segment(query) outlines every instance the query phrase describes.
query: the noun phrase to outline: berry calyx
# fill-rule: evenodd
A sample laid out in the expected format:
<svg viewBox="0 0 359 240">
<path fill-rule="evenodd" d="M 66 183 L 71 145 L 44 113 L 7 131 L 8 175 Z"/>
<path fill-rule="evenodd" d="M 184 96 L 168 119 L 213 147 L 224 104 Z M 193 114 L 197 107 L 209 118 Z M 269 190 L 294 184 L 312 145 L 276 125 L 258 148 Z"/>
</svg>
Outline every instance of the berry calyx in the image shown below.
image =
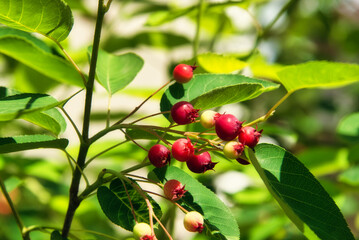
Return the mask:
<svg viewBox="0 0 359 240">
<path fill-rule="evenodd" d="M 146 223 L 142 222 L 140 223 L 136 223 L 136 224 L 133 229 L 133 233 L 135 238 L 138 240 L 152 240 L 155 238 L 152 235 L 151 227 Z"/>
<path fill-rule="evenodd" d="M 203 127 L 208 129 L 214 127 L 216 119 L 221 116 L 220 115 L 220 114 L 214 111 L 210 110 L 207 110 L 202 113 L 200 118 L 200 122 Z"/>
<path fill-rule="evenodd" d="M 160 144 L 155 144 L 157 145 L 152 146 L 149 151 L 148 153 L 148 157 L 150 161 L 155 167 L 160 168 L 164 166 L 168 163 L 170 163 L 171 156 L 170 151 L 168 148 Z"/>
<path fill-rule="evenodd" d="M 167 181 L 164 186 L 164 193 L 167 198 L 173 201 L 176 201 L 183 197 L 184 193 L 187 192 L 184 188 L 186 188 L 178 180 L 172 179 L 168 181 Z"/>
<path fill-rule="evenodd" d="M 261 136 L 261 134 L 263 130 L 258 131 L 252 127 L 248 126 L 246 126 L 241 129 L 238 135 L 238 140 L 244 144 L 251 148 L 254 148 L 257 144 L 258 143 Z"/>
<path fill-rule="evenodd" d="M 193 75 L 193 70 L 197 67 L 184 64 L 180 64 L 176 66 L 173 71 L 173 77 L 177 83 L 186 83 L 190 81 L 192 79 Z"/>
<path fill-rule="evenodd" d="M 191 139 L 186 139 L 182 138 L 175 141 L 172 146 L 172 153 L 173 157 L 179 161 L 184 162 L 188 160 L 194 153 L 194 148 L 190 140 Z"/>
<path fill-rule="evenodd" d="M 204 225 L 203 227 L 204 221 L 203 217 L 199 212 L 193 211 L 191 211 L 186 214 L 184 218 L 184 226 L 187 231 L 192 232 L 197 232 L 201 233 L 203 231 Z"/>
<path fill-rule="evenodd" d="M 239 157 L 242 153 L 244 149 L 244 144 L 243 144 L 240 142 L 235 141 L 231 141 L 226 143 L 223 149 L 223 152 L 226 157 L 230 159 L 235 159 L 239 158 Z"/>
<path fill-rule="evenodd" d="M 216 119 L 215 125 L 215 129 L 217 134 L 219 138 L 226 141 L 230 141 L 236 138 L 242 126 L 242 122 L 239 121 L 234 115 L 228 114 L 224 114 L 222 115 Z"/>
<path fill-rule="evenodd" d="M 173 106 L 171 109 L 171 114 L 173 121 L 180 125 L 183 125 L 188 124 L 194 122 L 197 117 L 199 116 L 198 113 L 199 109 L 194 109 L 191 103 L 185 101 L 181 101 L 173 105 Z"/>
<path fill-rule="evenodd" d="M 236 159 L 238 163 L 240 163 L 242 165 L 247 165 L 251 163 L 246 159 L 240 157 Z"/>
<path fill-rule="evenodd" d="M 193 172 L 196 173 L 203 173 L 207 171 L 208 170 L 212 170 L 217 163 L 212 162 L 211 159 L 209 152 L 204 152 L 196 156 L 195 154 L 190 157 L 186 163 L 188 168 Z"/>
</svg>

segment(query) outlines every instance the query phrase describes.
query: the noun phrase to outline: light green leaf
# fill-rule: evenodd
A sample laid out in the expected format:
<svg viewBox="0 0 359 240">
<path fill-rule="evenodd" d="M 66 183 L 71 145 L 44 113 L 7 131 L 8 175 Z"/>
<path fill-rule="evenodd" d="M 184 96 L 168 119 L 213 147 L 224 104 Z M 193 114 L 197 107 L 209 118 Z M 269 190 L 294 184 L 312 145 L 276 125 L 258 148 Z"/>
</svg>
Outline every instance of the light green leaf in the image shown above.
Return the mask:
<svg viewBox="0 0 359 240">
<path fill-rule="evenodd" d="M 197 56 L 197 60 L 199 65 L 208 72 L 211 73 L 230 73 L 243 69 L 248 64 L 242 61 L 241 61 L 234 57 L 230 56 L 226 56 L 213 53 L 205 53 Z"/>
<path fill-rule="evenodd" d="M 337 133 L 342 137 L 347 140 L 351 142 L 358 142 L 359 140 L 359 112 L 355 113 L 353 113 L 342 118 L 338 125 L 337 129 Z"/>
<path fill-rule="evenodd" d="M 189 210 L 194 210 L 200 212 L 204 216 L 206 229 L 202 234 L 212 237 L 209 239 L 234 240 L 239 240 L 240 235 L 237 223 L 231 212 L 225 204 L 211 191 L 182 170 L 176 167 L 170 166 L 171 167 L 156 168 L 150 173 L 150 177 L 156 178 L 163 183 L 171 179 L 175 179 L 181 182 L 185 187 L 186 193 L 178 202 Z"/>
<path fill-rule="evenodd" d="M 168 88 L 163 95 L 161 101 L 161 111 L 168 111 L 176 102 L 183 101 L 188 101 L 192 103 L 195 108 L 199 108 L 202 110 L 238 102 L 249 100 L 256 97 L 265 92 L 273 90 L 279 87 L 279 85 L 268 81 L 250 78 L 236 74 L 196 74 L 190 82 L 183 84 L 175 83 Z"/>
<path fill-rule="evenodd" d="M 36 32 L 59 41 L 66 39 L 73 25 L 73 19 L 71 10 L 65 2 L 61 0 L 0 0 L 0 23 L 7 25 L 7 26 L 29 32 Z"/>
<path fill-rule="evenodd" d="M 359 65 L 355 64 L 341 63 L 337 62 L 315 61 L 289 66 L 284 68 L 277 73 L 279 80 L 284 86 L 288 92 L 292 92 L 296 91 L 300 89 L 309 88 L 334 88 L 339 87 L 353 83 L 359 81 Z"/>
<path fill-rule="evenodd" d="M 0 53 L 7 55 L 45 75 L 60 82 L 79 86 L 83 86 L 83 81 L 80 75 L 70 63 L 63 58 L 53 54 L 50 49 L 45 43 L 25 32 L 18 30 L 4 27 L 0 27 Z"/>
<path fill-rule="evenodd" d="M 44 111 L 55 107 L 62 104 L 61 102 L 57 102 L 54 98 L 48 95 L 44 94 L 27 94 L 18 94 L 10 96 L 5 97 L 0 99 L 0 121 L 6 121 L 22 117 L 25 114 L 33 113 L 38 112 Z"/>
<path fill-rule="evenodd" d="M 340 181 L 353 186 L 359 186 L 359 165 L 355 166 L 354 166 L 348 169 L 339 175 L 339 179 Z"/>
<path fill-rule="evenodd" d="M 260 78 L 269 79 L 273 80 L 278 81 L 278 79 L 277 72 L 278 72 L 285 67 L 284 66 L 279 64 L 271 64 L 266 61 L 264 57 L 260 55 L 257 55 L 249 59 L 249 64 L 253 77 Z"/>
<path fill-rule="evenodd" d="M 288 216 L 298 228 L 305 235 L 310 239 L 343 240 L 355 240 L 341 212 L 333 200 L 312 174 L 309 171 L 297 158 L 283 148 L 269 144 L 260 144 L 255 147 L 255 156 L 253 151 L 249 150 L 249 156 L 252 163 L 269 190 L 278 202 Z"/>
<path fill-rule="evenodd" d="M 149 223 L 149 214 L 147 206 L 145 201 L 135 188 L 127 182 L 123 181 L 123 184 L 120 179 L 116 179 L 111 182 L 110 187 L 101 186 L 97 191 L 97 197 L 101 207 L 106 216 L 114 223 L 120 226 L 129 231 L 132 231 L 135 224 L 136 223 L 131 210 L 131 203 L 135 214 L 138 222 L 144 222 Z M 161 218 L 162 214 L 160 207 L 148 194 L 146 194 L 152 205 L 155 213 L 158 218 Z M 130 203 L 129 198 L 130 196 L 131 202 Z"/>
<path fill-rule="evenodd" d="M 68 144 L 68 140 L 66 139 L 58 139 L 51 136 L 45 135 L 22 135 L 24 136 L 19 136 L 0 138 L 0 153 L 7 153 L 20 151 L 41 148 L 49 148 L 64 149 L 66 148 Z"/>
<path fill-rule="evenodd" d="M 99 50 L 98 61 L 96 71 L 97 79 L 102 86 L 112 95 L 118 91 L 126 87 L 135 77 L 141 69 L 144 63 L 143 59 L 137 55 L 133 53 L 128 53 L 121 55 L 115 56 L 117 55 L 110 54 L 102 50 Z"/>
</svg>

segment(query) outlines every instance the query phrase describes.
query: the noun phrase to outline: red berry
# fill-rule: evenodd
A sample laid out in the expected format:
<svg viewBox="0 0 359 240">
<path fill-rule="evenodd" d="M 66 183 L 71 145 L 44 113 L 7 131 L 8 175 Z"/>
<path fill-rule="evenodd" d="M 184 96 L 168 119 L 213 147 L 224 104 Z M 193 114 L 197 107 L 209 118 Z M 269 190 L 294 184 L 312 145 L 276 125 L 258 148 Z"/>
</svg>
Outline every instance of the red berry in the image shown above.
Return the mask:
<svg viewBox="0 0 359 240">
<path fill-rule="evenodd" d="M 175 141 L 172 146 L 172 153 L 173 157 L 179 161 L 184 162 L 188 160 L 194 153 L 194 148 L 190 140 L 182 138 Z"/>
<path fill-rule="evenodd" d="M 159 144 L 155 144 L 157 145 L 152 146 L 148 153 L 148 156 L 150 161 L 155 167 L 160 168 L 164 166 L 168 163 L 169 163 L 171 158 L 170 151 L 167 147 L 164 146 Z"/>
<path fill-rule="evenodd" d="M 186 83 L 190 81 L 192 79 L 193 75 L 193 70 L 196 68 L 186 64 L 180 64 L 176 66 L 173 71 L 173 78 L 177 81 L 175 82 L 182 83 Z"/>
<path fill-rule="evenodd" d="M 184 228 L 190 232 L 197 232 L 201 233 L 203 231 L 204 225 L 203 227 L 204 221 L 203 216 L 199 213 L 195 211 L 191 211 L 186 214 L 184 218 Z"/>
<path fill-rule="evenodd" d="M 242 124 L 236 117 L 230 114 L 224 114 L 222 115 L 216 119 L 215 125 L 215 129 L 217 134 L 219 138 L 226 141 L 230 141 L 236 138 L 241 128 Z"/>
<path fill-rule="evenodd" d="M 185 192 L 188 192 L 184 189 L 185 187 L 180 182 L 174 179 L 167 181 L 164 186 L 164 193 L 167 198 L 173 201 L 175 201 L 179 200 L 183 196 Z"/>
<path fill-rule="evenodd" d="M 230 159 L 235 159 L 239 158 L 239 157 L 242 153 L 244 149 L 244 145 L 240 142 L 235 141 L 231 141 L 226 143 L 223 149 L 223 152 L 226 157 Z"/>
<path fill-rule="evenodd" d="M 212 170 L 217 163 L 212 162 L 211 159 L 209 152 L 204 152 L 198 155 L 192 155 L 191 158 L 189 158 L 187 162 L 187 166 L 192 172 L 197 173 L 203 173 L 207 171 L 208 170 Z"/>
<path fill-rule="evenodd" d="M 251 148 L 254 148 L 257 144 L 263 130 L 258 131 L 252 127 L 248 126 L 246 126 L 241 129 L 238 135 L 238 140 L 244 144 Z"/>
<path fill-rule="evenodd" d="M 185 101 L 181 101 L 173 105 L 173 106 L 171 109 L 171 114 L 173 121 L 180 125 L 188 124 L 194 122 L 197 117 L 199 116 L 198 113 L 199 109 L 194 109 L 191 103 Z"/>
</svg>

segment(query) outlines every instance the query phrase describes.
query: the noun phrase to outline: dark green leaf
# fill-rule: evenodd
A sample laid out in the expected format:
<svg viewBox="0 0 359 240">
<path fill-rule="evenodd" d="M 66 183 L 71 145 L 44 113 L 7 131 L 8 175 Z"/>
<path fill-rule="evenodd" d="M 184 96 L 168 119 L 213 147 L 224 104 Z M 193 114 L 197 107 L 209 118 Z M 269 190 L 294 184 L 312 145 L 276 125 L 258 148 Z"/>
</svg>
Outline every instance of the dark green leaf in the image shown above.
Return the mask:
<svg viewBox="0 0 359 240">
<path fill-rule="evenodd" d="M 67 238 L 62 237 L 59 231 L 55 230 L 57 231 L 53 231 L 51 234 L 51 236 L 50 240 L 67 240 Z"/>
<path fill-rule="evenodd" d="M 290 66 L 284 68 L 277 73 L 279 80 L 284 86 L 288 92 L 293 92 L 305 88 L 334 88 L 339 87 L 353 83 L 359 81 L 359 65 L 355 64 L 351 64 L 335 62 L 317 61 L 314 61 Z"/>
<path fill-rule="evenodd" d="M 233 74 L 196 74 L 190 82 L 183 84 L 175 83 L 168 88 L 163 95 L 161 101 L 161 111 L 168 111 L 176 102 L 183 101 L 188 101 L 192 103 L 195 108 L 199 108 L 202 110 L 220 106 L 227 104 L 245 101 L 256 97 L 265 92 L 273 90 L 279 87 L 279 85 L 271 82 L 262 80 L 249 78 L 241 75 Z"/>
<path fill-rule="evenodd" d="M 269 144 L 258 144 L 255 149 L 255 155 L 249 151 L 251 161 L 267 187 L 289 217 L 304 234 L 310 239 L 315 238 L 314 234 L 321 239 L 332 240 L 355 240 L 342 214 L 333 200 L 312 174 L 309 171 L 297 158 L 283 148 Z"/>
<path fill-rule="evenodd" d="M 61 0 L 24 0 L 20 1 L 16 0 L 0 0 L 0 23 L 10 26 L 10 27 L 19 29 L 23 31 L 32 32 L 36 32 L 54 39 L 58 41 L 64 40 L 68 35 L 73 25 L 73 19 L 71 10 L 65 2 Z"/>
<path fill-rule="evenodd" d="M 48 77 L 56 80 L 60 82 L 80 86 L 84 84 L 80 75 L 70 63 L 63 58 L 52 53 L 50 48 L 45 43 L 25 32 L 18 30 L 4 27 L 0 27 L 0 52 L 15 59 L 31 68 L 32 68 Z"/>
<path fill-rule="evenodd" d="M 354 142 L 358 142 L 359 140 L 359 112 L 355 113 L 353 113 L 349 115 L 344 117 L 339 123 L 337 128 L 337 132 L 340 136 L 349 141 Z"/>
<path fill-rule="evenodd" d="M 237 223 L 231 212 L 225 204 L 211 191 L 189 175 L 180 169 L 172 166 L 168 167 L 156 168 L 149 174 L 154 174 L 163 183 L 174 178 L 184 184 L 187 191 L 181 201 L 186 207 L 200 212 L 204 216 L 206 223 L 206 227 L 209 231 L 202 232 L 211 236 L 211 239 L 216 239 L 239 240 L 240 235 Z"/>
<path fill-rule="evenodd" d="M 51 136 L 45 135 L 22 135 L 24 136 L 19 136 L 0 138 L 0 153 L 7 153 L 20 151 L 41 148 L 49 148 L 64 149 L 66 148 L 68 144 L 68 140 L 66 139 L 58 139 Z"/>
<path fill-rule="evenodd" d="M 131 186 L 128 182 L 123 182 L 119 179 L 115 179 L 110 183 L 110 188 L 103 186 L 100 187 L 97 192 L 97 197 L 101 207 L 106 216 L 114 223 L 122 227 L 127 230 L 132 231 L 135 224 L 136 223 L 131 210 L 131 205 L 129 201 L 128 194 L 131 200 L 136 217 L 138 222 L 145 222 L 149 223 L 149 214 L 147 206 L 145 201 L 135 188 Z M 161 218 L 162 214 L 161 210 L 158 204 L 147 194 L 146 194 L 152 205 L 155 213 L 158 218 Z M 126 190 L 127 188 L 128 196 Z"/>
<path fill-rule="evenodd" d="M 118 91 L 124 88 L 135 78 L 137 74 L 141 69 L 144 63 L 143 59 L 133 53 L 128 53 L 121 55 L 116 56 L 108 53 L 102 50 L 99 50 L 98 61 L 96 71 L 97 79 L 102 86 L 112 95 Z"/>
<path fill-rule="evenodd" d="M 55 107 L 62 104 L 61 102 L 57 102 L 55 99 L 48 95 L 42 94 L 29 94 L 23 93 L 25 94 L 19 94 L 6 97 L 0 99 L 0 121 L 6 121 L 14 119 L 19 118 L 26 114 L 44 111 Z"/>
</svg>

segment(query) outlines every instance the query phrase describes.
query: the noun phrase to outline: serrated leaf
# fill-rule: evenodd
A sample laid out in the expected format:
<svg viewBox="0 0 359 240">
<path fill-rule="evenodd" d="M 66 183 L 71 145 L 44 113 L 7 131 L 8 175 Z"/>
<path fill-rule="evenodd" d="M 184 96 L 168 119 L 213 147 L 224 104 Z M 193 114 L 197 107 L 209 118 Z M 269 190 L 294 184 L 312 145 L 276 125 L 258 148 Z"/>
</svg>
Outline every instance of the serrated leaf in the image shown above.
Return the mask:
<svg viewBox="0 0 359 240">
<path fill-rule="evenodd" d="M 66 148 L 68 144 L 68 140 L 66 139 L 58 139 L 54 137 L 47 135 L 22 135 L 24 136 L 19 136 L 0 138 L 0 153 L 7 153 L 21 151 L 34 149 L 41 148 L 49 148 L 64 149 Z"/>
<path fill-rule="evenodd" d="M 240 70 L 247 66 L 247 63 L 237 59 L 237 58 L 230 56 L 226 56 L 218 54 L 212 53 L 205 53 L 197 56 L 197 60 L 199 65 L 208 72 L 211 73 L 232 73 L 232 72 Z"/>
<path fill-rule="evenodd" d="M 315 61 L 289 66 L 284 68 L 277 73 L 279 80 L 284 86 L 288 92 L 292 92 L 296 91 L 300 89 L 309 88 L 332 88 L 339 87 L 353 83 L 359 81 L 359 65 L 355 64 L 341 63 L 337 62 Z"/>
<path fill-rule="evenodd" d="M 59 231 L 56 230 L 51 233 L 51 236 L 50 240 L 67 240 L 67 238 L 62 237 L 62 236 Z"/>
<path fill-rule="evenodd" d="M 266 185 L 272 194 L 289 217 L 296 225 L 309 239 L 313 239 L 313 233 L 320 239 L 333 240 L 355 240 L 341 212 L 333 200 L 312 174 L 309 171 L 297 158 L 283 148 L 269 144 L 260 144 L 255 147 L 255 156 L 253 151 L 249 151 L 249 156 L 255 168 Z"/>
<path fill-rule="evenodd" d="M 337 133 L 342 137 L 347 140 L 351 142 L 358 142 L 359 140 L 359 112 L 355 113 L 353 113 L 342 118 L 338 125 L 337 129 Z"/>
<path fill-rule="evenodd" d="M 206 222 L 206 226 L 210 231 L 208 232 L 204 231 L 203 234 L 207 234 L 214 239 L 239 240 L 240 235 L 237 223 L 231 212 L 225 204 L 211 191 L 182 170 L 176 167 L 170 166 L 171 167 L 156 168 L 149 174 L 154 174 L 163 183 L 174 178 L 182 183 L 187 191 L 184 196 L 180 201 L 182 203 L 186 206 L 203 214 Z"/>
<path fill-rule="evenodd" d="M 13 28 L 19 29 L 23 31 L 32 32 L 36 32 L 59 41 L 65 40 L 72 28 L 73 24 L 73 19 L 71 10 L 65 2 L 61 0 L 24 0 L 20 1 L 16 0 L 0 0 L 0 23 L 4 24 Z"/>
<path fill-rule="evenodd" d="M 63 103 L 57 101 L 52 97 L 48 95 L 44 94 L 38 94 L 25 93 L 21 94 L 18 94 L 5 97 L 0 99 L 0 121 L 6 121 L 22 117 L 26 114 L 41 112 L 55 107 Z"/>
<path fill-rule="evenodd" d="M 80 75 L 70 63 L 63 58 L 53 54 L 48 46 L 44 42 L 25 32 L 18 30 L 5 27 L 0 27 L 0 52 L 10 57 L 11 57 L 48 77 L 63 83 L 80 86 L 83 86 L 83 81 Z"/>
<path fill-rule="evenodd" d="M 228 104 L 248 100 L 256 97 L 265 92 L 273 90 L 279 87 L 279 85 L 268 81 L 250 78 L 236 74 L 196 74 L 190 82 L 183 84 L 176 83 L 172 85 L 166 90 L 161 99 L 161 111 L 168 111 L 176 102 L 183 101 L 188 101 L 192 103 L 194 107 L 203 110 Z"/>
<path fill-rule="evenodd" d="M 114 179 L 111 183 L 109 188 L 105 186 L 101 186 L 97 191 L 97 197 L 102 210 L 109 219 L 114 223 L 122 227 L 127 230 L 132 231 L 135 224 L 136 223 L 131 210 L 131 205 L 129 201 L 128 194 L 130 197 L 133 208 L 135 214 L 138 222 L 144 222 L 149 223 L 149 214 L 147 206 L 145 201 L 135 188 L 131 186 L 128 182 L 123 182 L 119 179 Z M 147 194 L 146 194 L 152 205 L 155 213 L 158 218 L 161 218 L 162 214 L 161 210 L 158 204 Z M 126 188 L 124 187 L 123 183 L 125 184 Z"/>
<path fill-rule="evenodd" d="M 102 50 L 99 50 L 98 57 L 98 61 L 97 65 L 96 72 L 97 79 L 102 86 L 112 95 L 118 91 L 126 87 L 136 76 L 143 66 L 144 62 L 142 58 L 137 55 L 133 53 L 128 53 L 120 55 L 116 55 L 110 54 Z"/>
</svg>

